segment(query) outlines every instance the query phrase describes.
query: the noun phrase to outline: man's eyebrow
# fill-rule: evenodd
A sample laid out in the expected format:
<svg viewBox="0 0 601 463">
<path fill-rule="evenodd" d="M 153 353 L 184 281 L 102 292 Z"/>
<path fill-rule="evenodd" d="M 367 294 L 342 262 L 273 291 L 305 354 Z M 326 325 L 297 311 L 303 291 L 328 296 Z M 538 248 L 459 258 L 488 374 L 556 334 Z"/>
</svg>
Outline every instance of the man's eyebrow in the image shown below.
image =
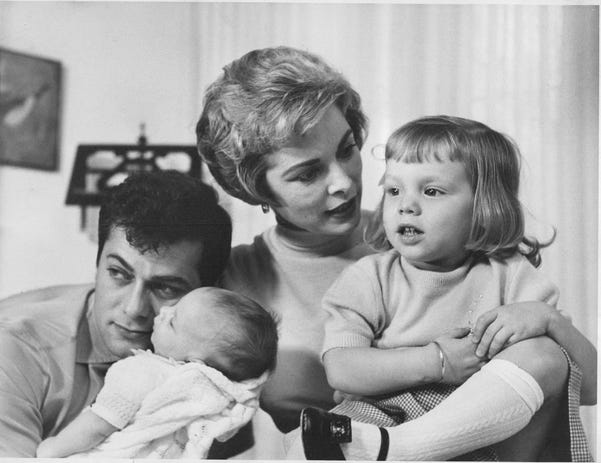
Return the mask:
<svg viewBox="0 0 601 463">
<path fill-rule="evenodd" d="M 133 269 L 130 264 L 126 261 L 120 256 L 119 255 L 114 253 L 111 253 L 107 255 L 107 258 L 111 258 L 115 259 L 124 267 L 129 271 L 133 271 Z"/>
<path fill-rule="evenodd" d="M 176 276 L 164 275 L 166 276 L 156 275 L 158 276 L 153 276 L 150 280 L 154 283 L 168 284 L 177 285 L 184 285 L 191 288 L 191 284 L 185 278 Z"/>
</svg>

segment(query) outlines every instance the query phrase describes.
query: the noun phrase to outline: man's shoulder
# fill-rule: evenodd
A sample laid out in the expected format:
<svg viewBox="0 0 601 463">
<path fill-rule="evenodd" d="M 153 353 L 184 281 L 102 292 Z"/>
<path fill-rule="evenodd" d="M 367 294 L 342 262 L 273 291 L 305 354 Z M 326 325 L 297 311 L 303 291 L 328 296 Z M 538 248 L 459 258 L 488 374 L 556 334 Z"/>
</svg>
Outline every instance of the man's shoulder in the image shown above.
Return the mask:
<svg viewBox="0 0 601 463">
<path fill-rule="evenodd" d="M 49 337 L 54 338 L 53 333 L 70 336 L 74 335 L 83 312 L 87 295 L 92 291 L 94 285 L 86 284 L 84 285 L 67 285 L 42 288 L 17 294 L 0 301 L 0 327 L 13 333 L 45 335 L 37 331 L 44 331 Z"/>
<path fill-rule="evenodd" d="M 12 295 L 0 300 L 0 312 L 11 307 L 43 303 L 49 303 L 73 300 L 76 301 L 87 295 L 93 288 L 93 284 L 75 284 L 73 285 L 60 285 L 34 289 L 22 292 Z"/>
</svg>

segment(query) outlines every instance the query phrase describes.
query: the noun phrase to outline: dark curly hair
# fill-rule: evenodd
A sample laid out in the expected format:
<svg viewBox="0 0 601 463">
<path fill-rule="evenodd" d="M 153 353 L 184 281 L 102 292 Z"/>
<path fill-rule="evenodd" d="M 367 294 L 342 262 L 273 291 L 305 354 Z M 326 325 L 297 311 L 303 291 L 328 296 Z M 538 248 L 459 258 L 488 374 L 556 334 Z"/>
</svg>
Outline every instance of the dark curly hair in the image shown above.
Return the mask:
<svg viewBox="0 0 601 463">
<path fill-rule="evenodd" d="M 231 246 L 232 225 L 228 213 L 218 205 L 218 199 L 215 190 L 197 179 L 176 171 L 158 171 L 131 174 L 123 183 L 110 189 L 104 199 L 99 213 L 97 266 L 105 243 L 114 228 L 122 228 L 125 232 L 128 243 L 141 252 L 156 251 L 162 246 L 175 244 L 184 240 L 199 242 L 203 247 L 202 256 L 198 265 L 198 274 L 203 285 L 212 285 L 220 276 L 228 260 Z"/>
</svg>

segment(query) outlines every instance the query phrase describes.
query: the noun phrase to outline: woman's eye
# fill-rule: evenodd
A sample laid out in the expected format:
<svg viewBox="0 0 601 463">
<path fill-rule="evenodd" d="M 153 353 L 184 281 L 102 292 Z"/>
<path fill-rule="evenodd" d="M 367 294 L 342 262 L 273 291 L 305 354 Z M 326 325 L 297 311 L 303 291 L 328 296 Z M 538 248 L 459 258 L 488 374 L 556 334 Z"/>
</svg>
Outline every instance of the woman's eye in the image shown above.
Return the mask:
<svg viewBox="0 0 601 463">
<path fill-rule="evenodd" d="M 296 177 L 296 180 L 306 183 L 310 182 L 315 179 L 318 175 L 320 170 L 316 168 L 312 168 L 305 171 L 300 174 Z"/>
</svg>

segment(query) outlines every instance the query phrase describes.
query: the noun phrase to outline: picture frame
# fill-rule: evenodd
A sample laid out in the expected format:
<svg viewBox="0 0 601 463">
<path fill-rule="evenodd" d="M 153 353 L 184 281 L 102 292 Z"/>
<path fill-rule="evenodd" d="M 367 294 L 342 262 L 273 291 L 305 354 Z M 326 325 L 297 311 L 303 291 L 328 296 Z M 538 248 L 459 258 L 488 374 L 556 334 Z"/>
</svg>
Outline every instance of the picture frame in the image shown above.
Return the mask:
<svg viewBox="0 0 601 463">
<path fill-rule="evenodd" d="M 15 51 L 0 47 L 0 164 L 10 165 L 28 168 L 53 171 L 58 169 L 59 130 L 61 87 L 61 62 Z"/>
</svg>

